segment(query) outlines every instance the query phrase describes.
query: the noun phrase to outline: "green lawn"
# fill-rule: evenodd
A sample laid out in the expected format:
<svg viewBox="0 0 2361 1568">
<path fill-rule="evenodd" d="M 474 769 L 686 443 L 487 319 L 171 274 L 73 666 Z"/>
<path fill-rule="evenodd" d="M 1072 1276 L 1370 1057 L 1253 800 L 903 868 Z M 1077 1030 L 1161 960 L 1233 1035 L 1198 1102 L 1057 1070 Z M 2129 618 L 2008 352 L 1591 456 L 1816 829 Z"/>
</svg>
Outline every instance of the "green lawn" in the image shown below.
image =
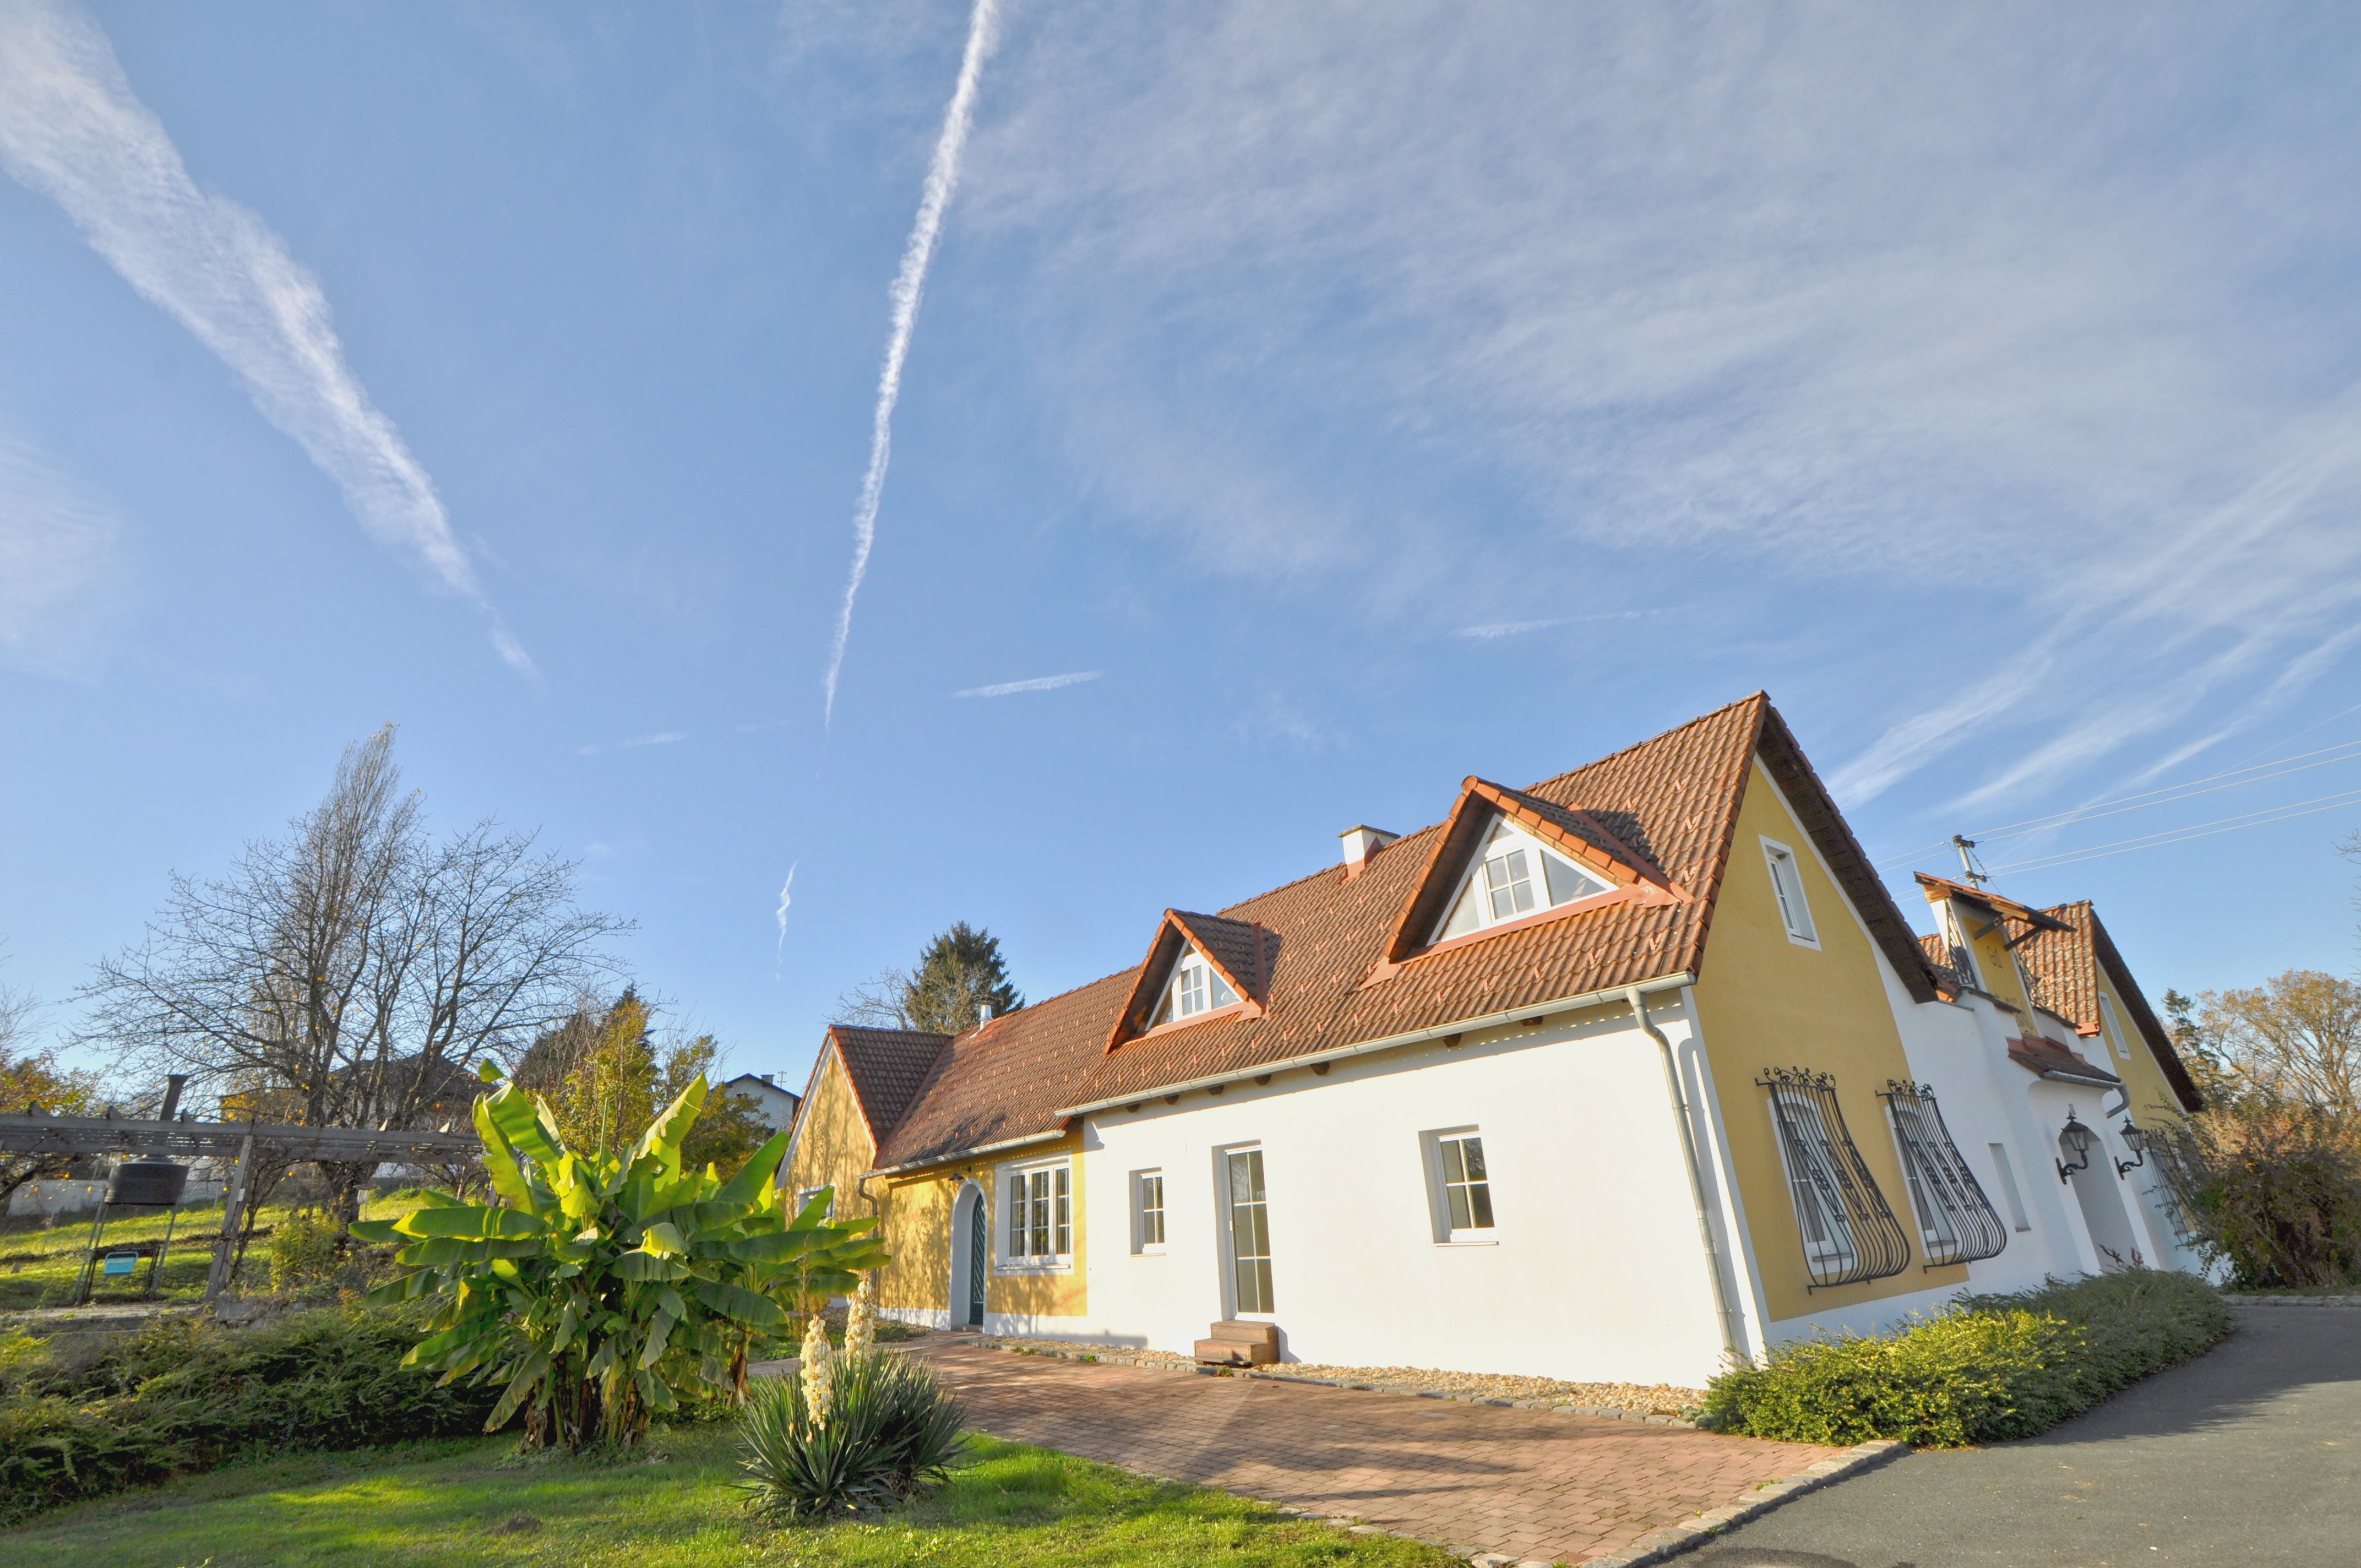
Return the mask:
<svg viewBox="0 0 2361 1568">
<path fill-rule="evenodd" d="M 75 1506 L 0 1536 L 0 1560 L 52 1568 L 272 1568 L 284 1564 L 346 1564 L 379 1568 L 719 1568 L 767 1564 L 1022 1568 L 1099 1564 L 1114 1568 L 1191 1568 L 1212 1561 L 1254 1568 L 1348 1563 L 1359 1568 L 1449 1568 L 1456 1560 L 1440 1550 L 1386 1537 L 1357 1537 L 1221 1493 L 1156 1482 L 1054 1453 L 977 1437 L 973 1459 L 943 1491 L 877 1523 L 765 1524 L 752 1516 L 735 1487 L 734 1435 L 727 1425 L 657 1433 L 647 1458 L 629 1464 L 511 1460 L 511 1438 L 442 1442 L 363 1454 L 319 1455 L 226 1468 L 161 1487 Z"/>
<path fill-rule="evenodd" d="M 62 1216 L 46 1230 L 37 1222 L 19 1219 L 0 1226 L 0 1311 L 67 1305 L 91 1231 L 90 1215 Z M 178 1210 L 158 1292 L 164 1299 L 195 1300 L 202 1297 L 223 1214 L 220 1203 Z M 110 1218 L 101 1243 L 102 1252 L 117 1245 L 160 1240 L 165 1235 L 168 1215 L 158 1211 Z M 129 1303 L 140 1299 L 149 1263 L 143 1257 L 131 1277 L 100 1277 L 93 1281 L 93 1305 Z M 244 1294 L 268 1290 L 270 1277 L 267 1238 L 258 1236 L 249 1249 L 237 1279 L 237 1289 Z M 417 1207 L 414 1198 L 380 1197 L 365 1203 L 363 1213 L 368 1218 L 391 1218 Z M 273 1204 L 262 1210 L 258 1225 L 269 1228 L 289 1216 L 289 1209 Z"/>
</svg>

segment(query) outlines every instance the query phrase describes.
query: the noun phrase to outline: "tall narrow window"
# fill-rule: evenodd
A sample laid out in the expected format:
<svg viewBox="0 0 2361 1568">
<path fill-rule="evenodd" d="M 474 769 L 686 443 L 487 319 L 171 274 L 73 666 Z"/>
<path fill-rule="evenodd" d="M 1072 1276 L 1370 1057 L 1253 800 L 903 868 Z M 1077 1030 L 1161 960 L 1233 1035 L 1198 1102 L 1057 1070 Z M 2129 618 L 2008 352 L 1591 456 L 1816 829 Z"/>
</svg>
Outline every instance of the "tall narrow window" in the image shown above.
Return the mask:
<svg viewBox="0 0 2361 1568">
<path fill-rule="evenodd" d="M 2121 1027 L 2119 1018 L 2111 998 L 2102 992 L 2098 999 L 2103 1025 L 2106 1036 L 2119 1058 L 2125 1060 L 2131 1059 L 2132 1054 L 2127 1036 Z"/>
<path fill-rule="evenodd" d="M 1892 1080 L 1881 1095 L 1887 1102 L 1919 1225 L 1927 1268 L 1995 1256 L 2006 1247 L 2007 1232 L 1950 1138 L 1930 1086 Z"/>
<path fill-rule="evenodd" d="M 1998 1173 L 2003 1192 L 2009 1208 L 2014 1229 L 2020 1234 L 2029 1232 L 2032 1228 L 2014 1172 L 2007 1150 L 2002 1143 L 1992 1143 L 1988 1146 Z"/>
<path fill-rule="evenodd" d="M 1910 1256 L 1907 1234 L 1893 1214 L 1847 1130 L 1830 1075 L 1801 1069 L 1773 1069 L 1757 1081 L 1770 1091 L 1771 1107 L 1813 1288 L 1856 1283 L 1900 1273 Z"/>
<path fill-rule="evenodd" d="M 1141 1251 L 1161 1250 L 1165 1244 L 1164 1179 L 1160 1171 L 1138 1172 L 1135 1179 L 1137 1209 L 1136 1248 Z"/>
<path fill-rule="evenodd" d="M 1262 1155 L 1258 1148 L 1230 1152 L 1225 1158 L 1229 1204 L 1235 1312 L 1267 1314 L 1274 1311 L 1271 1266 Z"/>
<path fill-rule="evenodd" d="M 1805 892 L 1795 850 L 1766 839 L 1762 841 L 1777 905 L 1789 939 L 1806 945 L 1817 945 L 1816 930 Z"/>
<path fill-rule="evenodd" d="M 1443 1184 L 1447 1227 L 1453 1232 L 1492 1228 L 1494 1223 L 1488 1180 L 1480 1137 L 1471 1133 L 1439 1137 L 1436 1145 Z"/>
</svg>

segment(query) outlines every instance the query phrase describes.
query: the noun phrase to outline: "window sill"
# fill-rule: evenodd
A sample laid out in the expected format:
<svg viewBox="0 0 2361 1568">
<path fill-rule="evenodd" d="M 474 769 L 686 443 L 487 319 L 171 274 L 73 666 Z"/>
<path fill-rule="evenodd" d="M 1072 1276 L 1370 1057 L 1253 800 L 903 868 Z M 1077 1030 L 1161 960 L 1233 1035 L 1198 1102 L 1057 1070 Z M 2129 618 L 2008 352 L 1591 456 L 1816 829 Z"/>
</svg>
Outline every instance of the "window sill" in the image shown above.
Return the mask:
<svg viewBox="0 0 2361 1568">
<path fill-rule="evenodd" d="M 1440 1248 L 1454 1248 L 1496 1246 L 1500 1244 L 1496 1236 L 1455 1235 L 1433 1244 Z"/>
<path fill-rule="evenodd" d="M 1072 1263 L 1069 1260 L 1052 1264 L 1017 1263 L 998 1263 L 994 1267 L 994 1275 L 1005 1277 L 1046 1276 L 1071 1274 L 1073 1270 Z"/>
<path fill-rule="evenodd" d="M 1154 1247 L 1142 1247 L 1135 1249 L 1133 1255 L 1139 1257 L 1155 1257 L 1159 1258 L 1167 1255 L 1167 1248 L 1160 1246 Z"/>
</svg>

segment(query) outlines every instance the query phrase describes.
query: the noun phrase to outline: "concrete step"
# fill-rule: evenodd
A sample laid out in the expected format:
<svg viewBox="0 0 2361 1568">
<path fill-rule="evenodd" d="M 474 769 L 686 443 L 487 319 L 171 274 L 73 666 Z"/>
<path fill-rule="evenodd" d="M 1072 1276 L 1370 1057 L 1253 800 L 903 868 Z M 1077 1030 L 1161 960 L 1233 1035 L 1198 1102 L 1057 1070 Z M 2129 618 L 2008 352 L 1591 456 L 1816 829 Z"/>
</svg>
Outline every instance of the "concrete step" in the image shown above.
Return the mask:
<svg viewBox="0 0 2361 1568">
<path fill-rule="evenodd" d="M 1210 1324 L 1208 1338 L 1213 1341 L 1238 1343 L 1259 1343 L 1276 1347 L 1278 1341 L 1278 1326 L 1267 1322 L 1238 1321 L 1223 1321 Z"/>
</svg>

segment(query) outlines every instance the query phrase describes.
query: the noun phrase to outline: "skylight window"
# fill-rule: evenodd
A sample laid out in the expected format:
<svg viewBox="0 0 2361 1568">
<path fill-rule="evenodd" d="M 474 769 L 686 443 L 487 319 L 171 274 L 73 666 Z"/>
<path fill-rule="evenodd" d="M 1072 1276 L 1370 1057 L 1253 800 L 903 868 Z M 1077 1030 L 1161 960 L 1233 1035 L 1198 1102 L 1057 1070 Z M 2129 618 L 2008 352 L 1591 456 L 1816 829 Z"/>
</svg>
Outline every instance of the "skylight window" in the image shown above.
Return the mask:
<svg viewBox="0 0 2361 1568">
<path fill-rule="evenodd" d="M 1503 817 L 1496 820 L 1449 913 L 1433 938 L 1438 941 L 1477 931 L 1611 890 L 1611 884 L 1550 849 Z"/>
<path fill-rule="evenodd" d="M 1239 996 L 1196 948 L 1186 949 L 1166 987 L 1165 992 L 1149 1022 L 1149 1027 L 1182 1021 L 1205 1013 L 1238 1003 Z"/>
</svg>

